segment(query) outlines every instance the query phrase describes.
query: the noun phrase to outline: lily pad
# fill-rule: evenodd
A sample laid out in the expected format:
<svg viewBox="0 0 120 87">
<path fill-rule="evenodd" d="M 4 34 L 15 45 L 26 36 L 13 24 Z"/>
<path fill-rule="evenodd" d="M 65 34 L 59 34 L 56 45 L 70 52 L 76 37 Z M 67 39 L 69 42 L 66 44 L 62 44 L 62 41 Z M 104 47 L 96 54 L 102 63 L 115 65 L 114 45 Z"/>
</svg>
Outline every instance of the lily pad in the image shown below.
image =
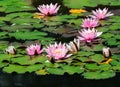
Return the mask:
<svg viewBox="0 0 120 87">
<path fill-rule="evenodd" d="M 3 71 L 9 73 L 17 72 L 17 73 L 21 74 L 22 73 L 29 72 L 30 73 L 38 70 L 43 68 L 44 65 L 40 64 L 36 64 L 31 66 L 23 66 L 11 64 L 8 66 L 3 68 Z"/>
<path fill-rule="evenodd" d="M 47 57 L 43 56 L 38 56 L 31 58 L 28 56 L 18 56 L 20 57 L 13 58 L 11 59 L 12 63 L 16 63 L 22 65 L 33 65 L 37 63 L 44 63 L 47 59 Z"/>
<path fill-rule="evenodd" d="M 83 74 L 84 78 L 89 79 L 105 79 L 110 78 L 114 76 L 115 76 L 115 72 L 111 70 L 106 70 L 108 71 L 101 71 L 91 72 L 87 72 Z"/>
</svg>

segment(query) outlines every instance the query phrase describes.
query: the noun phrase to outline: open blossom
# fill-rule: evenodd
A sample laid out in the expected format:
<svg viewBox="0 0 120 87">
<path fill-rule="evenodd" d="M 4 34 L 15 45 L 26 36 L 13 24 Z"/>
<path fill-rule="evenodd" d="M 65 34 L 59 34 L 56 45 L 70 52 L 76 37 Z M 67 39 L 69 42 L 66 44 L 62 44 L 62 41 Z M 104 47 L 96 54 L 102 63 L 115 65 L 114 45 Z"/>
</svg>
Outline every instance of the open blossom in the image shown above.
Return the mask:
<svg viewBox="0 0 120 87">
<path fill-rule="evenodd" d="M 10 54 L 16 54 L 17 51 L 16 50 L 14 46 L 8 46 L 10 47 L 6 48 L 5 53 Z"/>
<path fill-rule="evenodd" d="M 44 5 L 39 5 L 38 9 L 41 13 L 40 14 L 44 16 L 49 16 L 57 14 L 57 13 L 59 9 L 60 5 L 58 6 L 57 7 L 57 2 L 55 5 L 51 3 L 49 6 L 48 4 L 46 5 L 42 4 Z"/>
<path fill-rule="evenodd" d="M 78 36 L 78 40 L 79 39 L 82 41 L 90 43 L 90 42 L 94 40 L 103 33 L 101 32 L 97 32 L 97 29 L 96 31 L 93 27 L 92 29 L 84 29 L 80 31 L 79 32 L 80 36 Z"/>
<path fill-rule="evenodd" d="M 109 10 L 106 8 L 103 9 L 103 10 L 99 8 L 100 9 L 96 9 L 96 11 L 92 11 L 93 15 L 91 15 L 89 16 L 95 19 L 100 19 L 98 20 L 102 19 L 106 19 L 105 18 L 113 15 L 113 13 L 107 11 Z"/>
<path fill-rule="evenodd" d="M 93 28 L 98 26 L 99 21 L 97 19 L 89 18 L 85 18 L 87 19 L 83 19 L 83 23 L 82 23 L 81 27 L 86 28 Z"/>
<path fill-rule="evenodd" d="M 38 45 L 39 44 L 32 45 L 34 44 L 31 45 L 28 47 L 26 49 L 28 55 L 32 56 L 41 54 L 43 51 L 43 50 L 40 44 Z"/>
<path fill-rule="evenodd" d="M 56 60 L 64 59 L 71 56 L 73 54 L 68 54 L 68 50 L 66 46 L 65 45 L 65 44 L 58 43 L 60 44 L 58 44 L 56 43 L 52 45 L 51 44 L 48 46 L 47 47 L 45 50 L 47 52 L 47 56 L 51 59 L 52 58 Z"/>
<path fill-rule="evenodd" d="M 72 41 L 69 42 L 71 43 L 66 44 L 67 47 L 70 52 L 78 52 L 78 51 L 80 48 L 80 40 L 79 39 L 75 39 Z"/>
</svg>

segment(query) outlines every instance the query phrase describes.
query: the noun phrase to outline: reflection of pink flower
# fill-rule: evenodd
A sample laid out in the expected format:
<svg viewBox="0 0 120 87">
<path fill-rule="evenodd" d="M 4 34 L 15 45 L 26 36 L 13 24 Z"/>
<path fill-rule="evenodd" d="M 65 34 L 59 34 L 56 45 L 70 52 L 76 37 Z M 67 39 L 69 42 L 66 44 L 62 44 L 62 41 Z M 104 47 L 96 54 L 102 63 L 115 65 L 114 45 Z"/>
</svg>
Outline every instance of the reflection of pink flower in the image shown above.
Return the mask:
<svg viewBox="0 0 120 87">
<path fill-rule="evenodd" d="M 37 45 L 30 45 L 30 46 L 26 48 L 27 54 L 31 56 L 36 55 L 38 55 L 42 53 L 43 51 L 43 49 L 41 49 L 41 45 L 35 44 Z"/>
<path fill-rule="evenodd" d="M 101 32 L 97 32 L 97 29 L 96 31 L 93 27 L 92 29 L 84 29 L 81 31 L 79 31 L 80 36 L 77 37 L 82 41 L 88 42 L 89 43 L 95 39 L 103 33 Z"/>
<path fill-rule="evenodd" d="M 80 25 L 84 28 L 93 28 L 99 25 L 98 24 L 99 21 L 95 19 L 89 18 L 85 19 L 84 18 L 82 25 Z"/>
<path fill-rule="evenodd" d="M 90 17 L 97 19 L 105 19 L 105 18 L 113 15 L 113 13 L 107 11 L 109 10 L 106 8 L 103 9 L 103 10 L 99 8 L 100 9 L 96 9 L 96 11 L 92 11 L 93 15 L 90 15 Z"/>
<path fill-rule="evenodd" d="M 41 13 L 41 15 L 48 16 L 55 15 L 58 11 L 60 6 L 57 6 L 57 2 L 54 6 L 52 3 L 49 5 L 48 4 L 46 5 L 42 4 L 44 5 L 39 5 L 38 9 Z"/>
<path fill-rule="evenodd" d="M 68 50 L 66 46 L 65 45 L 65 44 L 58 43 L 60 44 L 54 43 L 56 44 L 52 45 L 51 44 L 48 46 L 47 47 L 45 50 L 47 52 L 47 56 L 50 58 L 52 58 L 56 60 L 64 59 L 71 56 L 73 54 L 67 54 L 68 52 Z"/>
</svg>

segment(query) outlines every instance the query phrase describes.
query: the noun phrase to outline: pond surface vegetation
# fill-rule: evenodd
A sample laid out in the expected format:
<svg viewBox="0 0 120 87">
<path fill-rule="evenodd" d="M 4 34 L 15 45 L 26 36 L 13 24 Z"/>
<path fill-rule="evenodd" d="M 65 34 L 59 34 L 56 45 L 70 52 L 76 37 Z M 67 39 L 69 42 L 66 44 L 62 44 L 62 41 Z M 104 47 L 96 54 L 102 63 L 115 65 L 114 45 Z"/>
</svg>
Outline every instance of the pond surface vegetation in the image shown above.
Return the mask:
<svg viewBox="0 0 120 87">
<path fill-rule="evenodd" d="M 120 71 L 120 26 L 119 28 L 120 22 L 120 0 L 98 0 L 100 1 L 92 0 L 75 0 L 60 0 L 43 0 L 45 1 L 37 0 L 20 0 L 22 1 L 16 0 L 0 0 L 0 67 L 3 73 L 16 73 L 20 74 L 29 73 L 34 73 L 38 75 L 36 76 L 43 75 L 62 75 L 67 74 L 75 76 L 77 73 L 80 77 L 78 78 L 93 79 L 105 79 L 113 77 Z M 53 8 L 56 2 L 57 9 L 55 15 L 52 13 L 45 14 L 41 14 L 38 8 L 39 5 L 43 5 L 44 6 L 39 8 L 44 8 L 46 4 L 51 5 Z M 105 19 L 98 19 L 100 20 L 87 19 L 89 15 L 93 14 L 98 11 L 104 10 L 102 9 L 107 10 L 108 13 Z M 94 21 L 92 27 L 88 27 L 84 26 L 86 21 Z M 35 49 L 34 53 L 31 53 L 31 49 Z M 90 36 L 89 33 L 92 35 L 89 39 L 85 39 Z M 63 55 L 57 56 L 62 52 Z M 91 29 L 83 30 L 87 28 L 93 28 Z M 105 51 L 101 50 L 105 47 Z M 43 53 L 42 49 L 46 49 Z M 84 35 L 80 34 L 84 32 Z M 13 45 L 15 47 L 9 47 Z M 27 47 L 29 49 L 26 51 Z M 79 40 L 77 40 L 80 39 L 80 43 Z M 98 36 L 93 36 L 96 35 Z"/>
</svg>

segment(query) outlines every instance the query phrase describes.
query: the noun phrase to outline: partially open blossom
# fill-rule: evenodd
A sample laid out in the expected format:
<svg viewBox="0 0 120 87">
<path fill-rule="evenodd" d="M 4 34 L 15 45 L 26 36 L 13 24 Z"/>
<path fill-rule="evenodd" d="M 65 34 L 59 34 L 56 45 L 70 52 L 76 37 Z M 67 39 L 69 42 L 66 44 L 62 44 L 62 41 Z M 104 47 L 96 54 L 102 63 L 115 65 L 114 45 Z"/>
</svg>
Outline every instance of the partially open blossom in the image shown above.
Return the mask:
<svg viewBox="0 0 120 87">
<path fill-rule="evenodd" d="M 56 60 L 64 59 L 71 56 L 73 54 L 68 54 L 68 50 L 66 46 L 65 45 L 65 44 L 60 43 L 58 44 L 56 43 L 52 45 L 51 44 L 48 46 L 47 47 L 45 50 L 47 53 L 47 55 L 51 60 L 52 58 Z"/>
<path fill-rule="evenodd" d="M 102 34 L 102 32 L 97 32 L 97 29 L 96 31 L 93 27 L 92 29 L 81 29 L 83 30 L 79 31 L 79 34 L 78 39 L 79 39 L 84 42 L 88 42 L 89 43 L 96 39 L 96 38 Z"/>
<path fill-rule="evenodd" d="M 98 26 L 99 24 L 98 25 L 99 21 L 97 19 L 89 18 L 85 18 L 87 19 L 83 19 L 83 21 L 81 27 L 86 28 L 93 28 Z"/>
<path fill-rule="evenodd" d="M 66 44 L 67 48 L 70 52 L 78 52 L 78 51 L 80 48 L 80 40 L 79 39 L 75 39 L 72 41 L 69 42 L 71 43 Z"/>
<path fill-rule="evenodd" d="M 5 53 L 10 54 L 14 54 L 12 55 L 16 54 L 17 51 L 16 50 L 14 46 L 9 46 L 9 47 L 5 49 Z"/>
<path fill-rule="evenodd" d="M 82 9 L 70 9 L 69 12 L 73 14 L 79 14 L 84 12 L 88 12 L 86 10 Z"/>
<path fill-rule="evenodd" d="M 100 9 L 96 9 L 96 11 L 92 11 L 93 15 L 91 15 L 89 16 L 95 19 L 100 19 L 98 20 L 102 19 L 106 19 L 105 18 L 113 15 L 113 13 L 107 11 L 109 10 L 106 8 L 102 9 L 98 8 Z"/>
<path fill-rule="evenodd" d="M 40 44 L 38 45 L 39 44 L 32 45 L 34 44 L 31 45 L 28 47 L 26 49 L 28 55 L 32 56 L 41 54 L 43 51 L 43 50 Z"/>
<path fill-rule="evenodd" d="M 58 6 L 57 7 L 57 2 L 55 5 L 51 3 L 49 6 L 48 4 L 46 5 L 42 4 L 44 5 L 39 5 L 38 10 L 41 12 L 40 15 L 47 16 L 51 16 L 57 14 L 57 13 L 59 9 L 60 5 Z"/>
<path fill-rule="evenodd" d="M 105 58 L 109 58 L 111 56 L 111 52 L 109 47 L 101 49 L 103 50 L 103 54 Z"/>
</svg>

